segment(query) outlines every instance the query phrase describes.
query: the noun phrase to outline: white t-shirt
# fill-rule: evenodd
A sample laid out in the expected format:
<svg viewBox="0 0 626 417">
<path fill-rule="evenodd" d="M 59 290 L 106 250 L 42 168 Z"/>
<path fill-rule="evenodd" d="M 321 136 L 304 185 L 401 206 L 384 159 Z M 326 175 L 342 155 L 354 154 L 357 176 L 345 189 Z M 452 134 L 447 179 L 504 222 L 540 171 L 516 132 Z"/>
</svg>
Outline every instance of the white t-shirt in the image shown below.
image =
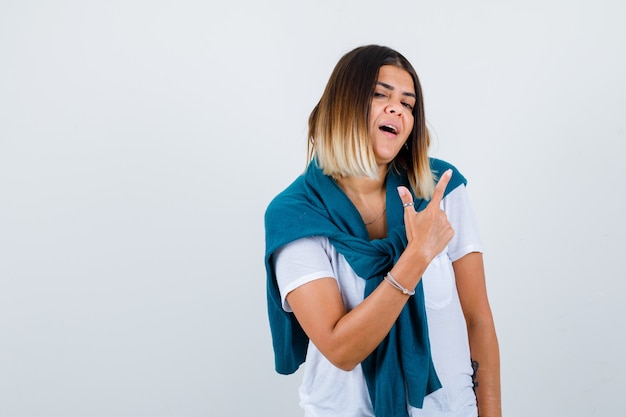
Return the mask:
<svg viewBox="0 0 626 417">
<path fill-rule="evenodd" d="M 471 362 L 466 325 L 458 297 L 452 262 L 471 252 L 482 252 L 482 246 L 473 211 L 469 202 L 465 186 L 459 186 L 443 199 L 441 205 L 455 231 L 455 235 L 445 250 L 432 261 L 422 277 L 424 288 L 429 334 L 434 365 L 443 387 L 426 397 L 422 409 L 409 407 L 409 416 L 438 417 L 477 417 L 476 399 L 473 391 Z M 286 245 L 276 252 L 274 259 L 277 280 L 285 311 L 292 311 L 285 297 L 289 292 L 304 284 L 320 278 L 336 278 L 345 307 L 350 311 L 364 299 L 365 280 L 357 276 L 343 256 L 338 253 L 326 237 L 316 236 L 297 240 Z M 305 411 L 305 417 L 373 417 L 373 411 L 363 373 L 360 365 L 347 372 L 332 365 L 310 341 L 300 391 L 300 404 Z"/>
</svg>

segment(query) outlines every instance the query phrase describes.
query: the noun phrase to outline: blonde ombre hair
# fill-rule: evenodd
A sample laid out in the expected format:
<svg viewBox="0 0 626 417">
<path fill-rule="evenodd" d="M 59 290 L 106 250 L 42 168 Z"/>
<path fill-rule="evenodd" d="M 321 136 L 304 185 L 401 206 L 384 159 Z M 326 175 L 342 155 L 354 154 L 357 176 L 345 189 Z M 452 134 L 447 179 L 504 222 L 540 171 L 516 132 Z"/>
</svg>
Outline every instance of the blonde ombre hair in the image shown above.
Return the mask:
<svg viewBox="0 0 626 417">
<path fill-rule="evenodd" d="M 344 55 L 335 66 L 320 100 L 311 113 L 308 124 L 308 157 L 310 161 L 314 158 L 324 173 L 336 179 L 351 176 L 364 176 L 377 179 L 378 173 L 375 158 L 369 139 L 369 116 L 371 103 L 380 67 L 384 65 L 392 65 L 408 72 L 412 77 L 417 98 L 413 111 L 414 125 L 405 145 L 391 163 L 388 169 L 403 169 L 407 171 L 410 184 L 418 197 L 427 199 L 431 197 L 435 182 L 429 163 L 428 153 L 430 139 L 424 114 L 424 106 L 421 86 L 415 70 L 408 60 L 395 50 L 384 46 L 369 45 L 356 48 Z"/>
</svg>

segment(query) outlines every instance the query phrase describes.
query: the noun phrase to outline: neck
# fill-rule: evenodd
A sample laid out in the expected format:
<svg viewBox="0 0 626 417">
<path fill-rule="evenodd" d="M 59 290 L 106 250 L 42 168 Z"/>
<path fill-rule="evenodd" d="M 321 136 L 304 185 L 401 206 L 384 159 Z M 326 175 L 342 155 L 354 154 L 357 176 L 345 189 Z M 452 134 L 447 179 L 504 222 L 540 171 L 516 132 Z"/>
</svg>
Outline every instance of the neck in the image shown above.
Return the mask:
<svg viewBox="0 0 626 417">
<path fill-rule="evenodd" d="M 345 177 L 337 180 L 337 183 L 354 205 L 359 212 L 371 239 L 384 237 L 386 234 L 386 220 L 385 216 L 386 206 L 385 171 L 380 173 L 379 178 L 375 179 L 364 177 Z"/>
<path fill-rule="evenodd" d="M 367 200 L 374 196 L 378 196 L 384 188 L 384 182 L 377 180 L 352 177 L 348 178 L 343 178 L 337 181 L 339 186 L 354 203 L 364 200 Z"/>
<path fill-rule="evenodd" d="M 379 167 L 379 173 L 378 178 L 374 179 L 368 177 L 354 176 L 345 177 L 335 180 L 339 186 L 348 196 L 356 205 L 356 200 L 358 201 L 367 200 L 373 196 L 379 197 L 382 190 L 383 192 L 385 188 L 386 171 L 387 167 Z"/>
</svg>

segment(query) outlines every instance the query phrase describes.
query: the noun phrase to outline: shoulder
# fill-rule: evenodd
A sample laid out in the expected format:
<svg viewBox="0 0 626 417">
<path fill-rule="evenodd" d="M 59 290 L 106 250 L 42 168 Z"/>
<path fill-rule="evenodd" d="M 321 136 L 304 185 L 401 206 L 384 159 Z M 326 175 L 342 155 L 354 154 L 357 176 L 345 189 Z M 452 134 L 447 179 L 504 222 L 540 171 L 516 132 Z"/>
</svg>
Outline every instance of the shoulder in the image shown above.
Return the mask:
<svg viewBox="0 0 626 417">
<path fill-rule="evenodd" d="M 264 218 L 266 237 L 266 248 L 268 255 L 287 243 L 303 237 L 319 235 L 329 236 L 330 230 L 333 230 L 324 207 L 316 196 L 315 191 L 308 186 L 304 176 L 300 176 L 285 189 L 272 199 L 266 209 Z"/>
<path fill-rule="evenodd" d="M 268 205 L 265 212 L 266 217 L 279 216 L 284 216 L 285 211 L 289 211 L 295 207 L 297 207 L 302 201 L 306 199 L 307 194 L 304 185 L 304 180 L 303 176 L 298 176 L 292 183 L 273 198 Z"/>
<path fill-rule="evenodd" d="M 453 173 L 453 177 L 457 177 L 465 182 L 467 182 L 465 178 L 457 168 L 456 166 L 449 162 L 436 158 L 430 157 L 429 159 L 431 170 L 437 178 L 444 172 L 449 169 L 452 169 Z"/>
<path fill-rule="evenodd" d="M 452 164 L 446 161 L 439 159 L 430 157 L 429 160 L 431 169 L 437 182 L 441 174 L 442 174 L 449 169 L 451 169 L 453 174 L 448 185 L 446 189 L 446 195 L 461 185 L 467 185 L 467 180 L 456 167 Z"/>
<path fill-rule="evenodd" d="M 431 169 L 437 181 L 442 174 L 449 169 L 451 169 L 453 174 L 448 186 L 446 193 L 448 193 L 456 188 L 460 185 L 467 185 L 467 180 L 464 175 L 460 172 L 458 168 L 450 162 L 435 158 L 431 157 L 429 159 Z"/>
</svg>

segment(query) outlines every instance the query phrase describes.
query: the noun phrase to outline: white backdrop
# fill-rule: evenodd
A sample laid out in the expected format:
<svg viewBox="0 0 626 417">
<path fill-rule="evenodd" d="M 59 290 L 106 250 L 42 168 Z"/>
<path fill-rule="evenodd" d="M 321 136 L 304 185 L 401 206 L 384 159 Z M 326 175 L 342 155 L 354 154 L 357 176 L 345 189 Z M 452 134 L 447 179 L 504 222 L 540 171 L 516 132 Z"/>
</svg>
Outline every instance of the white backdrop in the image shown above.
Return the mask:
<svg viewBox="0 0 626 417">
<path fill-rule="evenodd" d="M 339 56 L 356 46 L 375 42 L 396 48 L 411 60 L 422 78 L 428 119 L 435 139 L 431 154 L 454 163 L 467 177 L 485 241 L 489 292 L 501 343 L 504 412 L 508 417 L 620 416 L 626 382 L 625 292 L 623 259 L 626 114 L 626 3 L 620 0 L 554 1 L 363 1 L 234 1 L 226 5 L 197 0 L 54 0 L 3 0 L 0 4 L 0 417 L 297 416 L 298 376 L 275 375 L 265 308 L 263 213 L 268 201 L 304 169 L 307 118 Z"/>
</svg>

